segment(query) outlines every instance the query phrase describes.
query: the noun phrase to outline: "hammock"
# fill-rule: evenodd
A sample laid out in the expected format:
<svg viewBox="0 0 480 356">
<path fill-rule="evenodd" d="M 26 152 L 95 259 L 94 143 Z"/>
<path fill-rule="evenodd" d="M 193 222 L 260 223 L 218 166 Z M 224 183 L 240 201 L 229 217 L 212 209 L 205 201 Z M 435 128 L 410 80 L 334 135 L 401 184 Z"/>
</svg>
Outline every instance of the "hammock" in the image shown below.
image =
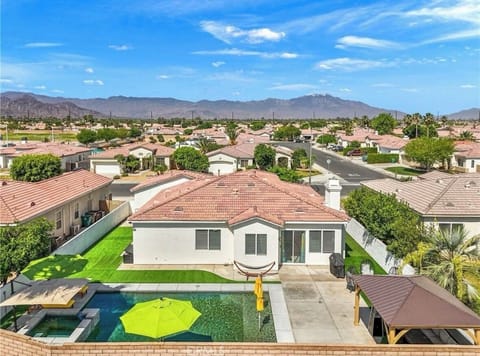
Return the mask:
<svg viewBox="0 0 480 356">
<path fill-rule="evenodd" d="M 248 281 L 249 276 L 250 277 L 256 277 L 260 276 L 262 277 L 268 273 L 274 267 L 275 263 L 275 261 L 273 261 L 265 265 L 261 266 L 249 266 L 242 263 L 234 260 L 234 264 L 236 267 L 239 273 L 246 276 Z M 256 271 L 251 271 L 251 270 L 255 270 Z M 264 271 L 259 271 L 262 270 Z"/>
</svg>

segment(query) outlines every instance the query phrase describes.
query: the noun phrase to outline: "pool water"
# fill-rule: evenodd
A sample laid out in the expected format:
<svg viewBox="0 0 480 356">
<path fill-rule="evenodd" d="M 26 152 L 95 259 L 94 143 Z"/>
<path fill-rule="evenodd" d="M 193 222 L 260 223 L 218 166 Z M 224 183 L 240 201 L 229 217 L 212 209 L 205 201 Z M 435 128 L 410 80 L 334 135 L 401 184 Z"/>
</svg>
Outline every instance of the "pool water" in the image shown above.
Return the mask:
<svg viewBox="0 0 480 356">
<path fill-rule="evenodd" d="M 27 335 L 37 337 L 66 337 L 70 336 L 75 329 L 80 323 L 80 319 L 75 316 L 58 316 L 46 315 L 34 328 L 28 331 Z"/>
<path fill-rule="evenodd" d="M 264 293 L 265 309 L 259 314 L 256 310 L 256 296 L 252 293 L 150 293 L 116 292 L 112 293 L 96 293 L 85 308 L 100 308 L 100 321 L 86 341 L 95 342 L 113 341 L 117 342 L 128 341 L 149 341 L 156 340 L 148 337 L 126 333 L 119 318 L 137 303 L 163 297 L 185 300 L 190 300 L 194 308 L 202 313 L 188 332 L 165 338 L 164 341 L 199 341 L 234 342 L 276 342 L 274 325 L 268 293 Z"/>
</svg>

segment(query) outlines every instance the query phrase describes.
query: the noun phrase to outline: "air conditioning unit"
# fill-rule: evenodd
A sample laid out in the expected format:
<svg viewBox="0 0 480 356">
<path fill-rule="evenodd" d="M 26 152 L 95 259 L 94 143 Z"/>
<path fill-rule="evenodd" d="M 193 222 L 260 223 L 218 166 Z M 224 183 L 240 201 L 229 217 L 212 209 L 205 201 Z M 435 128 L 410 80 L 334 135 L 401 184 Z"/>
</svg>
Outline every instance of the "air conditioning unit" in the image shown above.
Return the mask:
<svg viewBox="0 0 480 356">
<path fill-rule="evenodd" d="M 72 225 L 71 230 L 72 235 L 75 235 L 79 233 L 80 231 L 80 224 L 76 224 L 78 225 Z"/>
</svg>

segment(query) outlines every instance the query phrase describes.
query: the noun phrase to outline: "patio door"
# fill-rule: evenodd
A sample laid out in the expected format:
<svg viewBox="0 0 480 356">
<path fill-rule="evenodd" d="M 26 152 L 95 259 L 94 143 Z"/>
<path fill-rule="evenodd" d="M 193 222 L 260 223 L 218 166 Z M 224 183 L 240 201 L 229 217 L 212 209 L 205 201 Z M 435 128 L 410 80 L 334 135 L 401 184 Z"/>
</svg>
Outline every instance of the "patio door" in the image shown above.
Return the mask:
<svg viewBox="0 0 480 356">
<path fill-rule="evenodd" d="M 305 263 L 305 231 L 297 230 L 283 230 L 280 243 L 281 247 L 281 263 Z"/>
</svg>

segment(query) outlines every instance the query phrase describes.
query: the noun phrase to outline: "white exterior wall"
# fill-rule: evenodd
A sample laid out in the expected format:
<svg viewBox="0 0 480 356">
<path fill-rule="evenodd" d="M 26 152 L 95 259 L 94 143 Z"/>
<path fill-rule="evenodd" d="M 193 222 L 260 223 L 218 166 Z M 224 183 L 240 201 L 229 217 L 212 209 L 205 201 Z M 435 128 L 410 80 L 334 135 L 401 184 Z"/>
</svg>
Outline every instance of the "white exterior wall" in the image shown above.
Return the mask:
<svg viewBox="0 0 480 356">
<path fill-rule="evenodd" d="M 219 175 L 217 174 L 223 175 L 232 173 L 237 171 L 237 160 L 230 156 L 226 155 L 222 153 L 219 153 L 208 157 L 209 163 L 209 172 L 215 175 Z"/>
<path fill-rule="evenodd" d="M 120 165 L 116 160 L 110 159 L 91 159 L 90 162 L 90 171 L 94 172 L 94 173 L 110 177 L 121 174 L 121 170 Z"/>
<path fill-rule="evenodd" d="M 150 224 L 133 222 L 133 240 L 134 264 L 218 264 L 233 263 L 233 234 L 228 228 L 222 227 L 218 224 L 210 224 L 198 222 L 172 223 L 152 223 Z M 195 229 L 221 229 L 221 250 L 195 250 Z"/>
<path fill-rule="evenodd" d="M 129 154 L 130 154 L 140 159 L 143 158 L 152 156 L 152 151 L 142 147 L 138 147 L 130 151 Z"/>
<path fill-rule="evenodd" d="M 439 223 L 444 224 L 463 224 L 464 228 L 468 233 L 468 236 L 471 237 L 480 234 L 480 217 L 474 218 L 469 218 L 454 217 L 450 218 L 437 218 L 434 220 L 428 219 L 424 219 L 424 223 L 429 226 L 433 226 L 438 230 Z"/>
<path fill-rule="evenodd" d="M 147 188 L 141 191 L 134 193 L 134 197 L 131 203 L 132 211 L 135 212 L 159 192 L 169 188 L 183 183 L 189 181 L 189 179 L 182 176 L 181 178 L 168 182 Z"/>
<path fill-rule="evenodd" d="M 275 265 L 272 269 L 277 270 L 279 265 L 279 236 L 280 230 L 272 225 L 259 221 L 258 221 L 236 226 L 234 230 L 234 259 L 246 265 L 257 266 L 265 265 L 275 260 Z M 267 253 L 265 256 L 257 255 L 245 255 L 245 234 L 267 234 Z"/>
</svg>

